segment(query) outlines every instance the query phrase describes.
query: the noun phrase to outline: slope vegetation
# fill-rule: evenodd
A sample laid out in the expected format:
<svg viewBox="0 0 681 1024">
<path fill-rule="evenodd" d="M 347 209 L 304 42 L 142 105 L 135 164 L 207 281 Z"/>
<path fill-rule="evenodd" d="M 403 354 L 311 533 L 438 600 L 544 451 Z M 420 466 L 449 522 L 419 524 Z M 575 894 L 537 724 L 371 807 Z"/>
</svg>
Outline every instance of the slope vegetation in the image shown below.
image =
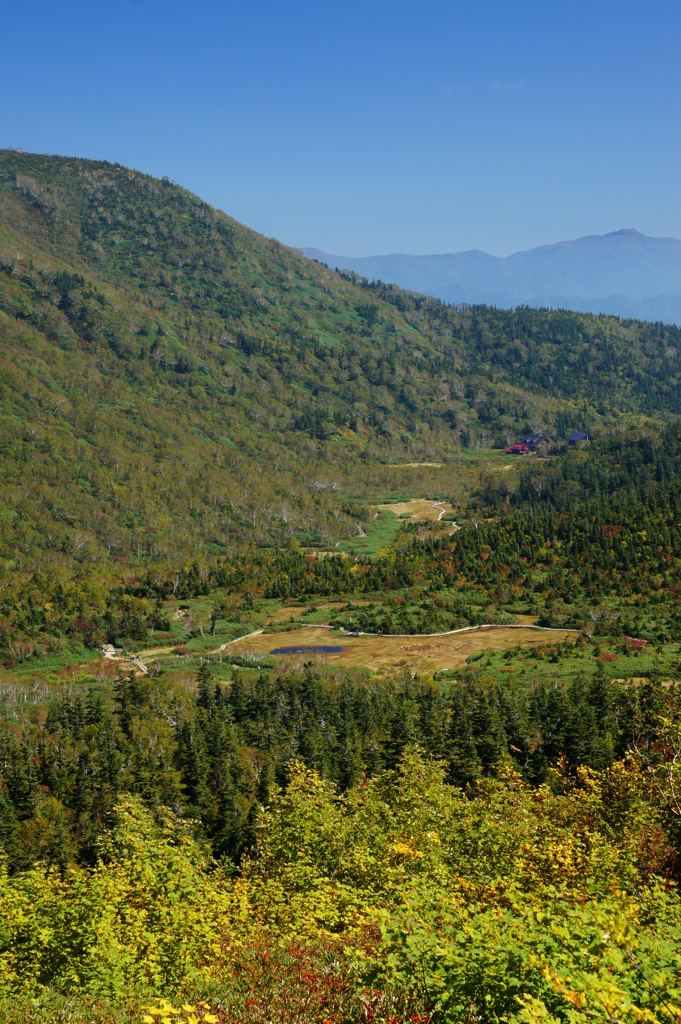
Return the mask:
<svg viewBox="0 0 681 1024">
<path fill-rule="evenodd" d="M 291 535 L 329 545 L 355 531 L 356 511 L 350 502 L 354 465 L 455 458 L 463 446 L 503 444 L 517 431 L 529 429 L 562 433 L 575 425 L 608 427 L 654 415 L 679 414 L 678 330 L 653 325 L 545 311 L 455 310 L 433 300 L 338 275 L 249 230 L 169 181 L 154 179 L 116 165 L 3 151 L 0 155 L 0 459 L 4 485 L 0 500 L 0 557 L 6 570 L 27 570 L 46 560 L 67 565 L 147 559 L 175 561 L 221 554 L 247 542 L 270 545 Z"/>
</svg>

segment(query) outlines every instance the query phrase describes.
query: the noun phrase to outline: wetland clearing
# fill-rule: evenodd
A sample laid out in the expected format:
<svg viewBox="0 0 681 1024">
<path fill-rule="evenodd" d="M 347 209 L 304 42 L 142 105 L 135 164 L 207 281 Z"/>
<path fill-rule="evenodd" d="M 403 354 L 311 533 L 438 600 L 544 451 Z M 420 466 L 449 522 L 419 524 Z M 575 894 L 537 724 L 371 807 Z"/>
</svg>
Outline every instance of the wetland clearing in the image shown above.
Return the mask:
<svg viewBox="0 0 681 1024">
<path fill-rule="evenodd" d="M 393 666 L 417 664 L 423 671 L 462 667 L 468 658 L 481 652 L 502 651 L 514 648 L 541 648 L 575 639 L 579 631 L 546 629 L 527 625 L 516 626 L 486 625 L 464 630 L 430 636 L 360 635 L 345 634 L 325 626 L 306 626 L 285 633 L 260 634 L 235 641 L 229 645 L 230 652 L 239 656 L 259 658 L 274 654 L 285 646 L 291 650 L 290 654 L 277 655 L 281 658 L 316 659 L 350 667 L 362 667 L 378 670 Z M 325 651 L 321 648 L 332 646 L 337 649 Z"/>
<path fill-rule="evenodd" d="M 453 514 L 455 510 L 452 504 L 446 501 L 419 498 L 399 502 L 385 503 L 375 506 L 380 511 L 392 513 L 402 520 L 413 522 L 425 522 L 440 521 L 444 516 Z"/>
</svg>

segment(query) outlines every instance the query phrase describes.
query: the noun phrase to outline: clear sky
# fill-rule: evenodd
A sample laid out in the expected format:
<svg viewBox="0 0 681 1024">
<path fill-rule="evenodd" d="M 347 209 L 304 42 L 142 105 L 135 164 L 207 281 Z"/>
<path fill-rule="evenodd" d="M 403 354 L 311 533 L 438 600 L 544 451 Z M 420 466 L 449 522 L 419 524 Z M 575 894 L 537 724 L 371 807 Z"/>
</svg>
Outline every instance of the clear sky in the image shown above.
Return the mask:
<svg viewBox="0 0 681 1024">
<path fill-rule="evenodd" d="M 0 3 L 0 146 L 118 161 L 159 176 L 165 174 L 255 229 L 289 244 L 316 246 L 334 254 L 428 253 L 480 248 L 498 255 L 579 235 L 633 227 L 651 235 L 681 235 L 681 3 L 652 0 L 538 0 L 314 0 L 190 0 L 5 0 Z"/>
</svg>

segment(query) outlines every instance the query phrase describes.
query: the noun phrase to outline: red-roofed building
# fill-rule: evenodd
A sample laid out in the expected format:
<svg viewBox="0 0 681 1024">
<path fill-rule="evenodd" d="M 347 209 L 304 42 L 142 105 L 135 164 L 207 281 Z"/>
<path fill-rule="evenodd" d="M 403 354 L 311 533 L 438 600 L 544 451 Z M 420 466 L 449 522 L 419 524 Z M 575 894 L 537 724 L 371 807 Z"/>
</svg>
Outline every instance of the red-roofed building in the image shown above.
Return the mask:
<svg viewBox="0 0 681 1024">
<path fill-rule="evenodd" d="M 505 449 L 507 454 L 521 455 L 525 455 L 530 453 L 531 449 L 526 444 L 518 442 L 511 445 Z"/>
</svg>

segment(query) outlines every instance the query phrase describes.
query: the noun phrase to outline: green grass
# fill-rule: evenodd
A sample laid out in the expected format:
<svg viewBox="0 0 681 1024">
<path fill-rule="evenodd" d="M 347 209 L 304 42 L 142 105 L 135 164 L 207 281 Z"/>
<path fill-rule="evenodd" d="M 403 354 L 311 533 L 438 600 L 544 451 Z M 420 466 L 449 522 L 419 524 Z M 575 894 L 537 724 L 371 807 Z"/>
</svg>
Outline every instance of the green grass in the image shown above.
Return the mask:
<svg viewBox="0 0 681 1024">
<path fill-rule="evenodd" d="M 370 556 L 377 554 L 380 549 L 392 546 L 402 524 L 393 512 L 383 511 L 366 525 L 365 530 L 366 536 L 356 536 L 339 544 L 336 550 L 352 554 Z"/>
<path fill-rule="evenodd" d="M 60 675 L 66 670 L 92 662 L 97 661 L 101 656 L 101 651 L 79 646 L 73 647 L 65 645 L 58 653 L 34 656 L 20 662 L 11 670 L 12 675 L 20 679 L 32 677 L 38 674 L 48 679 Z"/>
<path fill-rule="evenodd" d="M 549 678 L 591 677 L 602 671 L 606 679 L 624 681 L 656 676 L 664 683 L 681 678 L 680 644 L 675 643 L 665 644 L 657 651 L 650 646 L 640 652 L 629 651 L 619 639 L 597 638 L 590 643 L 583 639 L 574 644 L 568 643 L 553 648 L 544 655 L 536 650 L 511 649 L 505 652 L 492 652 L 475 655 L 469 659 L 468 668 L 502 684 L 508 684 L 512 681 L 532 681 L 539 671 Z M 462 673 L 455 670 L 444 670 L 436 674 L 439 681 L 456 678 Z M 604 654 L 616 656 L 614 661 L 602 659 Z"/>
<path fill-rule="evenodd" d="M 10 999 L 0 1001 L 0 1020 L 5 1024 L 87 1024 L 131 1024 L 141 1019 L 143 1013 L 141 1006 L 146 1001 L 140 998 L 118 1000 L 116 1006 L 108 1000 L 102 1000 L 85 996 L 71 997 L 47 991 L 33 998 L 26 996 L 15 996 Z"/>
</svg>

